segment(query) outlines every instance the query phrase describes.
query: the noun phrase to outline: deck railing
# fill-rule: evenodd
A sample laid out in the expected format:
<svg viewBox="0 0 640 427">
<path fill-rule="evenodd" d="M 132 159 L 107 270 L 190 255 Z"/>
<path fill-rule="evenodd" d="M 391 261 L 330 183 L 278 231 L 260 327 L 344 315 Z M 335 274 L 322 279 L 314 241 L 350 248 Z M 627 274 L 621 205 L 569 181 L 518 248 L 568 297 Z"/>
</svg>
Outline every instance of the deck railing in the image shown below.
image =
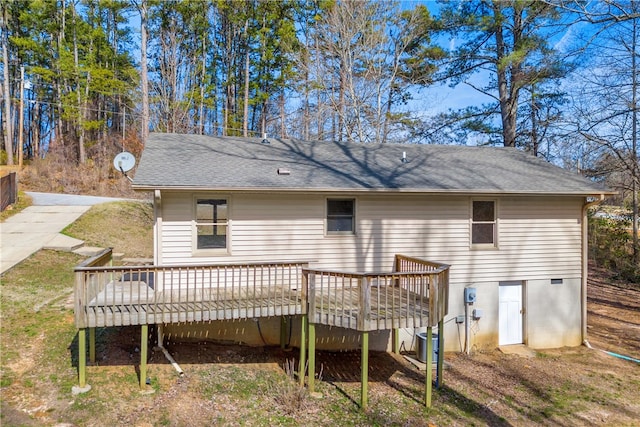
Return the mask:
<svg viewBox="0 0 640 427">
<path fill-rule="evenodd" d="M 341 272 L 319 269 L 304 269 L 303 273 L 308 284 L 309 306 L 308 313 L 310 322 L 354 329 L 361 331 L 429 326 L 434 326 L 447 314 L 448 298 L 448 276 L 449 266 L 400 255 L 396 255 L 394 273 L 361 273 Z"/>
<path fill-rule="evenodd" d="M 75 267 L 75 319 L 77 328 L 200 321 L 227 320 L 309 314 L 309 322 L 342 327 L 364 331 L 405 327 L 434 326 L 447 314 L 449 266 L 400 255 L 396 255 L 393 272 L 386 273 L 352 273 L 307 268 L 304 262 L 284 262 L 182 266 L 111 266 L 111 250 L 109 249 Z"/>
<path fill-rule="evenodd" d="M 78 328 L 102 326 L 113 326 L 217 320 L 229 320 L 301 314 L 306 313 L 306 292 L 300 285 L 302 268 L 307 264 L 300 262 L 287 262 L 185 266 L 110 266 L 110 249 L 75 268 L 75 321 Z"/>
</svg>

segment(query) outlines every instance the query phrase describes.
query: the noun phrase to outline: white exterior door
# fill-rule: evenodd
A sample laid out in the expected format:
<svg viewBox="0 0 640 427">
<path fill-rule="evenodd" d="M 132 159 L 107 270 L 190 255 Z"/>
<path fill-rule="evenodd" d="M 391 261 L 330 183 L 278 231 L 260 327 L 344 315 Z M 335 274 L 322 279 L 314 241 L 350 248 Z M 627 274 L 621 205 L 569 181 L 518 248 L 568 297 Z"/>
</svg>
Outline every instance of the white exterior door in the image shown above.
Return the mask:
<svg viewBox="0 0 640 427">
<path fill-rule="evenodd" d="M 523 325 L 522 302 L 522 282 L 517 281 L 515 282 L 500 282 L 499 287 L 499 345 L 504 345 L 519 344 L 523 343 Z"/>
</svg>

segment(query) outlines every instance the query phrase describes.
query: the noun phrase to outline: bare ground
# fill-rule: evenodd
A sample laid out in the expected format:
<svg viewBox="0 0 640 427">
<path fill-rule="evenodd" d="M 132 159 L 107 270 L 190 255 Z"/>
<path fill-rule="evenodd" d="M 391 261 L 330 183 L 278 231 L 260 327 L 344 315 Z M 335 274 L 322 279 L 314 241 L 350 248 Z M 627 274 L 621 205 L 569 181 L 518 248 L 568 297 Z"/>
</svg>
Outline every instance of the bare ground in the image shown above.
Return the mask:
<svg viewBox="0 0 640 427">
<path fill-rule="evenodd" d="M 542 351 L 532 358 L 503 354 L 497 350 L 472 354 L 447 353 L 443 388 L 434 392 L 432 409 L 423 408 L 424 375 L 401 356 L 370 352 L 369 406 L 366 411 L 360 411 L 360 356 L 358 352 L 319 352 L 317 356 L 322 378 L 316 385 L 323 397 L 316 398 L 301 394 L 292 382 L 274 382 L 273 377 L 286 379 L 287 363 L 298 356 L 297 351 L 208 343 L 169 343 L 168 349 L 187 374 L 180 378 L 159 349 L 150 352 L 149 370 L 155 394 L 141 395 L 135 386 L 139 346 L 139 328 L 112 328 L 98 332 L 98 364 L 88 368 L 88 378 L 94 389 L 86 395 L 77 398 L 25 385 L 19 380 L 2 390 L 2 425 L 54 425 L 59 422 L 74 425 L 188 426 L 203 425 L 396 425 L 426 426 L 449 425 L 531 426 L 536 425 L 640 425 L 640 365 L 608 354 L 604 350 L 640 359 L 640 291 L 627 284 L 617 282 L 603 270 L 593 269 L 588 291 L 588 324 L 589 340 L 594 349 L 585 346 Z M 14 371 L 25 376 L 38 362 L 40 340 L 35 339 L 31 352 Z M 76 342 L 69 343 L 72 360 Z"/>
<path fill-rule="evenodd" d="M 635 288 L 628 284 L 616 281 L 607 270 L 592 266 L 588 289 L 588 339 L 592 346 L 600 349 L 618 353 L 640 359 L 640 289 L 636 284 Z"/>
</svg>

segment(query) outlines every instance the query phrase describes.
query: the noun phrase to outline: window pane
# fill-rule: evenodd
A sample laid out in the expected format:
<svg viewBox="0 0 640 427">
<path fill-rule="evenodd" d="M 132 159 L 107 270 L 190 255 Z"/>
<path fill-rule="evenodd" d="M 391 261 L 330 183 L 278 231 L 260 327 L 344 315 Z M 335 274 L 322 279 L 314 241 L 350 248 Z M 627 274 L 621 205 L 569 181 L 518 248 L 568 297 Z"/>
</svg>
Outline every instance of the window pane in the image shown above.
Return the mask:
<svg viewBox="0 0 640 427">
<path fill-rule="evenodd" d="M 482 221 L 494 221 L 495 219 L 494 201 L 473 201 L 473 222 Z"/>
<path fill-rule="evenodd" d="M 328 231 L 351 232 L 353 231 L 353 221 L 352 217 L 346 217 L 348 218 L 340 217 L 327 218 L 327 223 Z"/>
<path fill-rule="evenodd" d="M 483 223 L 481 224 L 472 224 L 472 244 L 494 244 L 494 224 L 489 224 Z"/>
<path fill-rule="evenodd" d="M 227 247 L 227 230 L 228 216 L 227 201 L 224 199 L 198 199 L 196 206 L 197 249 L 223 249 Z"/>
<path fill-rule="evenodd" d="M 213 211 L 212 206 L 207 204 L 201 203 L 202 201 L 199 200 L 197 205 L 196 220 L 199 222 L 213 222 Z"/>
<path fill-rule="evenodd" d="M 354 200 L 327 200 L 327 232 L 354 232 Z"/>
<path fill-rule="evenodd" d="M 223 199 L 199 199 L 197 203 L 196 221 L 201 222 L 218 222 L 227 220 L 227 201 Z"/>
<path fill-rule="evenodd" d="M 353 216 L 353 200 L 328 200 L 328 216 L 334 216 L 338 215 L 343 216 Z"/>
<path fill-rule="evenodd" d="M 198 249 L 226 248 L 226 243 L 227 225 L 197 225 L 197 231 Z"/>
</svg>

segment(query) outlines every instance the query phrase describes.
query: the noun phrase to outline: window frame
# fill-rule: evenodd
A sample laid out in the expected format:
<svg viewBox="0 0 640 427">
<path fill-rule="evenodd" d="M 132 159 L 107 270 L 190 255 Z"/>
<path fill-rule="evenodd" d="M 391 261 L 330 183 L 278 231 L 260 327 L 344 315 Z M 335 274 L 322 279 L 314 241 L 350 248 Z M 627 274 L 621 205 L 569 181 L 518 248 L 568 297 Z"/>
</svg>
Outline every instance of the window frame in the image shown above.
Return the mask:
<svg viewBox="0 0 640 427">
<path fill-rule="evenodd" d="M 231 255 L 231 200 L 230 196 L 223 194 L 194 194 L 192 202 L 192 212 L 191 216 L 192 230 L 192 252 L 193 256 L 204 256 L 227 255 Z M 202 248 L 198 247 L 198 227 L 201 225 L 206 225 L 198 222 L 197 214 L 198 202 L 201 200 L 225 200 L 227 209 L 226 229 L 225 244 L 225 248 Z M 212 223 L 210 225 L 224 225 L 224 222 Z"/>
<path fill-rule="evenodd" d="M 493 198 L 472 198 L 470 202 L 469 233 L 469 238 L 470 248 L 475 249 L 498 249 L 499 245 L 498 243 L 499 229 L 499 204 L 497 199 Z M 494 217 L 492 221 L 474 221 L 474 202 L 493 202 L 493 211 Z M 474 243 L 474 225 L 479 224 L 493 224 L 493 235 L 492 242 L 488 243 Z"/>
<path fill-rule="evenodd" d="M 357 221 L 356 222 L 357 214 L 357 199 L 354 197 L 326 197 L 324 205 L 325 210 L 324 214 L 325 230 L 325 236 L 355 236 L 357 231 L 356 227 Z M 348 201 L 352 202 L 351 229 L 350 231 L 329 230 L 329 201 Z"/>
</svg>

